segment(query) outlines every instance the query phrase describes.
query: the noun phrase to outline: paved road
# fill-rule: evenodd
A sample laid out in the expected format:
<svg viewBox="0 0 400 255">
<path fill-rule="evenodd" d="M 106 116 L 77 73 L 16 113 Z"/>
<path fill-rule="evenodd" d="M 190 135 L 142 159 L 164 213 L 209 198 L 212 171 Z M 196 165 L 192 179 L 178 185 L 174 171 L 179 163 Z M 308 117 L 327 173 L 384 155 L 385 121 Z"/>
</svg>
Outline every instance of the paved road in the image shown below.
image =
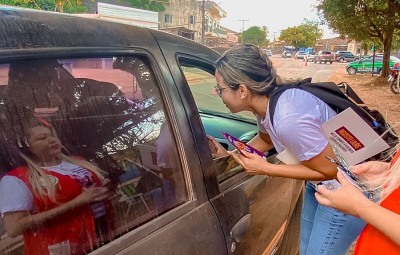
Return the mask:
<svg viewBox="0 0 400 255">
<path fill-rule="evenodd" d="M 315 82 L 329 81 L 329 77 L 335 73 L 345 73 L 345 66 L 348 64 L 346 63 L 333 62 L 332 64 L 321 64 L 310 62 L 308 62 L 306 66 L 304 61 L 300 59 L 296 60 L 293 58 L 287 59 L 289 58 L 284 59 L 279 55 L 273 55 L 271 59 L 276 69 L 279 76 L 284 80 L 289 79 L 303 79 L 308 77 L 312 77 L 312 81 Z"/>
</svg>

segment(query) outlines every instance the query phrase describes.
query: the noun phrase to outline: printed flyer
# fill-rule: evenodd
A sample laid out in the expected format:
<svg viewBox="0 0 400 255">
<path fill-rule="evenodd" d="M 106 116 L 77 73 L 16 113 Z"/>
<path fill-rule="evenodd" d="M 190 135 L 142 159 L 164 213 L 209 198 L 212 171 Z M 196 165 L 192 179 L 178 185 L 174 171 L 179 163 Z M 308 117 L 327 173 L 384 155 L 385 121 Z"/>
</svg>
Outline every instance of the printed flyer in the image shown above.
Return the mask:
<svg viewBox="0 0 400 255">
<path fill-rule="evenodd" d="M 366 122 L 353 110 L 349 108 L 339 114 L 326 122 L 322 124 L 322 130 L 331 145 L 337 148 L 339 154 L 341 155 L 348 165 L 355 165 L 389 148 L 389 146 Z"/>
<path fill-rule="evenodd" d="M 266 157 L 263 153 L 252 147 L 244 142 L 241 141 L 229 134 L 224 132 L 222 132 L 223 136 L 242 154 L 243 154 L 242 151 L 245 151 L 250 153 L 259 155 L 260 156 L 264 159 L 266 159 Z"/>
</svg>

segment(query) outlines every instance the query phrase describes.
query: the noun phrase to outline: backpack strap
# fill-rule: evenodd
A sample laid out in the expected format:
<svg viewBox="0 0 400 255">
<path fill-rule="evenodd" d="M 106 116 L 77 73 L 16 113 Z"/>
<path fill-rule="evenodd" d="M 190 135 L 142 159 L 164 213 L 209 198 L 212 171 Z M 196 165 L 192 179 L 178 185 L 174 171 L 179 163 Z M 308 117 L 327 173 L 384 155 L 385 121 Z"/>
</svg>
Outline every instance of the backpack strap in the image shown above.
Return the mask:
<svg viewBox="0 0 400 255">
<path fill-rule="evenodd" d="M 269 96 L 269 114 L 272 126 L 273 124 L 273 118 L 276 107 L 278 100 L 282 93 L 288 89 L 301 89 L 310 93 L 317 97 L 323 101 L 329 106 L 337 113 L 339 113 L 346 109 L 350 107 L 361 117 L 373 128 L 375 128 L 374 122 L 374 118 L 369 114 L 365 110 L 354 103 L 346 96 L 336 84 L 332 82 L 310 83 L 306 82 L 309 80 L 303 80 L 296 84 L 290 85 L 284 85 L 278 86 L 273 90 Z"/>
</svg>

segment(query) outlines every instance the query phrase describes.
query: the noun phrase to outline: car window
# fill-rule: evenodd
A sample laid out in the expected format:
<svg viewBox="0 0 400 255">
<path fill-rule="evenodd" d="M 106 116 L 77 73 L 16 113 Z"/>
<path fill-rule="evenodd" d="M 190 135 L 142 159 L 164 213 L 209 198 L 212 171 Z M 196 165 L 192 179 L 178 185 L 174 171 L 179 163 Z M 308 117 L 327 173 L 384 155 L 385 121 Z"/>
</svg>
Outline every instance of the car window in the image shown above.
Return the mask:
<svg viewBox="0 0 400 255">
<path fill-rule="evenodd" d="M 220 98 L 215 90 L 216 82 L 214 75 L 214 67 L 209 64 L 196 61 L 187 60 L 180 58 L 179 64 L 191 91 L 195 102 L 198 108 L 206 134 L 212 136 L 228 150 L 233 150 L 234 148 L 220 132 L 226 132 L 242 141 L 250 141 L 257 133 L 257 127 L 254 119 L 254 115 L 245 114 L 239 115 L 231 114 Z M 243 168 L 236 163 L 231 157 L 224 157 L 220 158 L 214 158 L 214 164 L 219 182 L 223 182 L 233 175 L 243 171 Z"/>
<path fill-rule="evenodd" d="M 48 249 L 59 255 L 62 249 L 72 249 L 80 254 L 85 254 L 188 201 L 188 191 L 179 158 L 177 147 L 156 78 L 146 58 L 138 56 L 116 56 L 103 58 L 45 59 L 16 61 L 0 65 L 0 133 L 0 173 L 3 177 L 2 184 L 10 194 L 7 204 L 1 203 L 2 213 L 12 214 L 18 211 L 30 211 L 35 214 L 46 212 L 48 207 L 56 207 L 60 204 L 67 203 L 88 189 L 106 184 L 111 191 L 106 198 L 80 205 L 60 215 L 62 222 L 47 221 L 26 232 L 24 237 L 11 238 L 2 234 L 0 245 L 0 254 L 22 254 L 22 250 L 34 250 L 39 254 Z M 38 192 L 43 179 L 42 170 L 55 181 L 59 188 L 55 201 L 50 203 L 49 196 Z M 58 245 L 42 247 L 35 244 L 35 236 L 41 236 L 42 240 L 52 242 Z M 70 244 L 62 243 L 62 236 L 71 234 L 76 243 Z M 14 188 L 12 183 L 22 183 L 24 189 Z M 50 159 L 59 159 L 60 164 L 48 163 Z M 50 148 L 45 141 L 51 144 Z"/>
</svg>

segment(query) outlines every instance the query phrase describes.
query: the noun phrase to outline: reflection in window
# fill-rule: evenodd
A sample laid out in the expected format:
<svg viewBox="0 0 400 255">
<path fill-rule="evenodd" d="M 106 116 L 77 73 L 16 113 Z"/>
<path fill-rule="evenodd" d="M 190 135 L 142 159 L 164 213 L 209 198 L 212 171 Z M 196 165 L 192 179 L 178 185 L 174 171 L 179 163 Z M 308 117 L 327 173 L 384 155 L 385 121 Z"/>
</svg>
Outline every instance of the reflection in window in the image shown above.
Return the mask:
<svg viewBox="0 0 400 255">
<path fill-rule="evenodd" d="M 0 254 L 21 254 L 25 249 L 25 254 L 84 254 L 112 240 L 174 207 L 187 201 L 188 197 L 176 147 L 154 75 L 143 58 L 118 56 L 111 58 L 26 60 L 0 65 L 0 178 L 0 207 L 3 217 L 0 227 Z M 28 224 L 20 226 L 21 219 L 27 219 Z"/>
</svg>

